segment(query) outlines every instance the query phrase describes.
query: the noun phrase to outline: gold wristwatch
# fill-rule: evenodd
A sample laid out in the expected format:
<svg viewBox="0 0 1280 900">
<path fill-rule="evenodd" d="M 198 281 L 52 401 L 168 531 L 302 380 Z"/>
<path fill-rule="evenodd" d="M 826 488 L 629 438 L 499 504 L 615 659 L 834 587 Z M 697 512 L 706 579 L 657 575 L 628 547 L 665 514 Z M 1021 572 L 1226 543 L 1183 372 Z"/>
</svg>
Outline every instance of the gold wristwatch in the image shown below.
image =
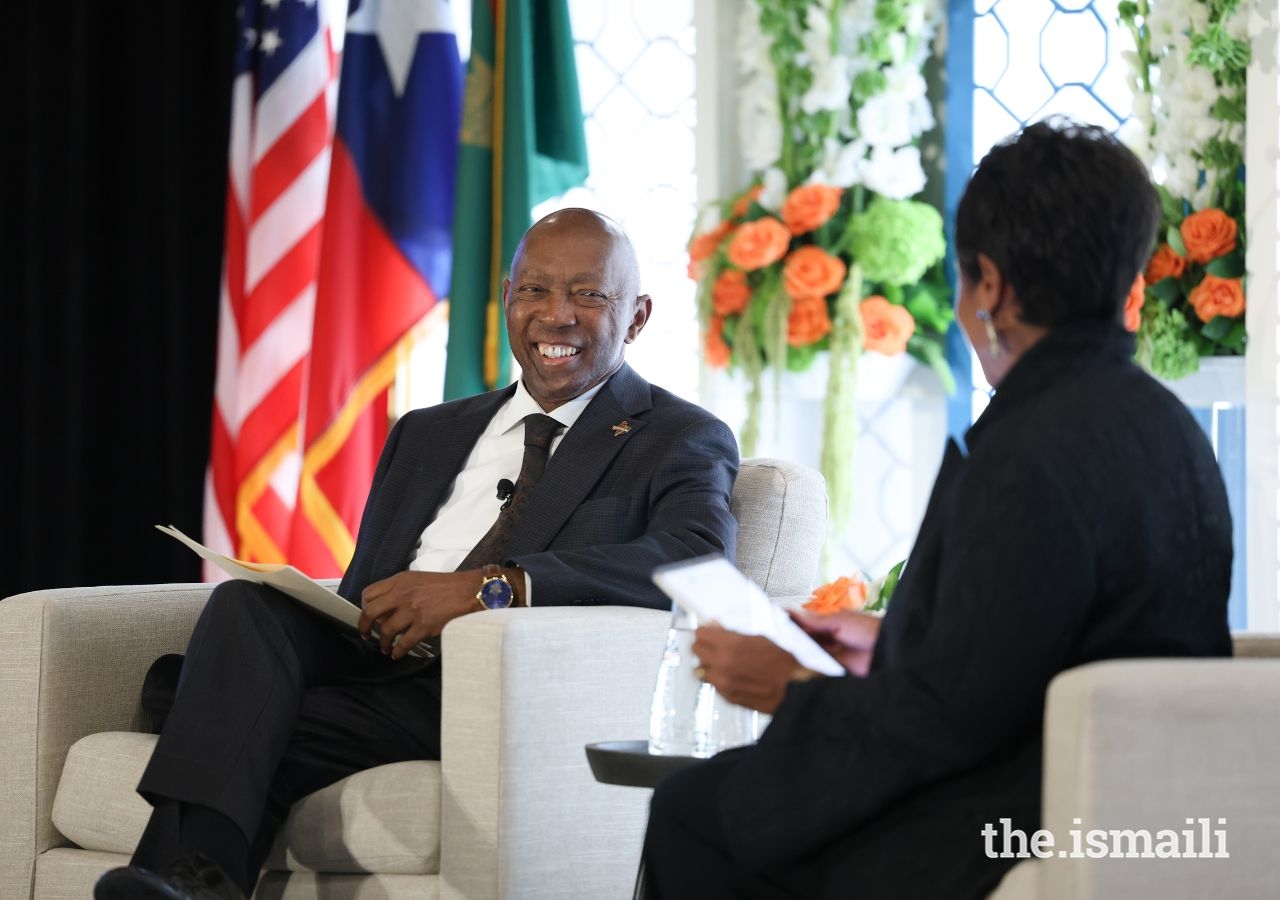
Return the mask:
<svg viewBox="0 0 1280 900">
<path fill-rule="evenodd" d="M 497 564 L 487 564 L 481 568 L 482 576 L 482 581 L 476 598 L 482 608 L 491 610 L 505 608 L 511 606 L 514 596 L 514 589 Z"/>
</svg>

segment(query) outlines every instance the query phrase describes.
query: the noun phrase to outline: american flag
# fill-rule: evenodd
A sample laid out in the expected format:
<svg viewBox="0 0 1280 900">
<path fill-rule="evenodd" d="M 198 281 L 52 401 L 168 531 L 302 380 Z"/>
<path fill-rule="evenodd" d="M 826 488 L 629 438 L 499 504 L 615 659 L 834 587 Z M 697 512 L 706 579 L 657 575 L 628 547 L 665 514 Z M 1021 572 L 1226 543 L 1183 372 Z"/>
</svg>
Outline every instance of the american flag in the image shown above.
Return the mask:
<svg viewBox="0 0 1280 900">
<path fill-rule="evenodd" d="M 336 64 L 322 3 L 315 0 L 245 0 L 237 10 L 239 41 L 235 64 L 228 172 L 225 255 L 221 291 L 212 447 L 206 486 L 204 539 L 213 549 L 248 560 L 272 562 L 285 560 L 301 464 L 300 416 L 304 376 L 311 341 L 321 237 L 330 164 Z"/>
</svg>

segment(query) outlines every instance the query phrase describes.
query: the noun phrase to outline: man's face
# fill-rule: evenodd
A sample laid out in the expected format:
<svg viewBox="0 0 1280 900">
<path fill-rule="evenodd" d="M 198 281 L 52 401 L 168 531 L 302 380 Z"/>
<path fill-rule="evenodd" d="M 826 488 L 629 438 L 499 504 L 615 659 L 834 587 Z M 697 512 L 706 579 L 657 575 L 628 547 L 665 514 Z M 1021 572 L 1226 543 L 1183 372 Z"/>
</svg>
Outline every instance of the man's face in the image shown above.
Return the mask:
<svg viewBox="0 0 1280 900">
<path fill-rule="evenodd" d="M 524 252 L 518 256 L 503 290 L 507 329 L 513 353 L 521 368 L 526 389 L 545 411 L 552 410 L 605 380 L 622 365 L 624 345 L 636 337 L 646 322 L 651 304 L 648 296 L 636 297 L 633 276 L 629 276 L 624 256 L 606 230 L 580 225 L 535 228 L 526 239 Z"/>
</svg>

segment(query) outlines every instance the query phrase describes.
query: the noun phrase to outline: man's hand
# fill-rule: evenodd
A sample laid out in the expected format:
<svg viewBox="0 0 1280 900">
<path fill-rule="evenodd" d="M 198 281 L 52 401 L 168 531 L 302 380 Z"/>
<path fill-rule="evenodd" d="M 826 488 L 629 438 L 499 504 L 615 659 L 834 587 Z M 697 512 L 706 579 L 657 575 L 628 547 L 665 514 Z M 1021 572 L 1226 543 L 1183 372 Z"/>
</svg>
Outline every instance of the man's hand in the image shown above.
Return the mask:
<svg viewBox="0 0 1280 900">
<path fill-rule="evenodd" d="M 845 611 L 819 616 L 791 609 L 791 618 L 849 672 L 864 677 L 868 672 L 881 621 L 880 617 L 858 611 Z"/>
<path fill-rule="evenodd" d="M 792 655 L 762 636 L 747 636 L 727 630 L 716 624 L 698 627 L 692 649 L 700 661 L 700 676 L 730 702 L 763 712 L 772 714 L 783 699 L 787 685 L 798 671 L 804 671 Z"/>
<path fill-rule="evenodd" d="M 376 622 L 378 630 L 378 639 L 382 652 L 398 660 L 424 639 L 439 635 L 447 623 L 457 617 L 481 609 L 475 597 L 482 579 L 478 569 L 449 573 L 405 571 L 369 585 L 362 593 L 362 610 L 357 626 L 363 636 L 369 637 Z"/>
</svg>

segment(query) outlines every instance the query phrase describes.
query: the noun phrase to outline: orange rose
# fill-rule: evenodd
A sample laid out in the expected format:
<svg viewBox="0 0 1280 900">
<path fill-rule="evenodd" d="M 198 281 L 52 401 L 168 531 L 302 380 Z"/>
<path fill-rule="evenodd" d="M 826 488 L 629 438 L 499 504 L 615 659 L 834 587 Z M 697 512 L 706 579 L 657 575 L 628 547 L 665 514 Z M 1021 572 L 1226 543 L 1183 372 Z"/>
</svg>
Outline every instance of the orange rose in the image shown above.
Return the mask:
<svg viewBox="0 0 1280 900">
<path fill-rule="evenodd" d="M 908 341 L 914 332 L 915 326 L 914 318 L 904 307 L 890 303 L 885 297 L 874 295 L 864 299 L 859 306 L 863 320 L 864 332 L 864 349 L 887 355 L 894 355 L 904 352 Z"/>
<path fill-rule="evenodd" d="M 1154 284 L 1167 277 L 1180 277 L 1186 269 L 1187 260 L 1175 252 L 1169 244 L 1163 243 L 1156 251 L 1149 262 L 1145 274 L 1146 283 Z"/>
<path fill-rule="evenodd" d="M 1223 278 L 1211 275 L 1205 275 L 1201 283 L 1191 290 L 1188 299 L 1199 318 L 1206 323 L 1218 315 L 1229 317 L 1237 317 L 1244 313 L 1246 305 L 1241 280 Z"/>
<path fill-rule="evenodd" d="M 691 263 L 698 263 L 710 258 L 718 249 L 724 238 L 734 230 L 730 222 L 723 222 L 715 228 L 694 237 L 691 241 L 688 248 Z"/>
<path fill-rule="evenodd" d="M 843 576 L 830 583 L 817 588 L 803 605 L 804 610 L 820 615 L 827 615 L 841 611 L 862 609 L 866 602 L 869 593 L 868 584 L 856 575 L 852 577 Z"/>
<path fill-rule="evenodd" d="M 843 189 L 824 185 L 811 184 L 798 186 L 789 193 L 782 206 L 781 213 L 783 221 L 795 236 L 814 230 L 828 221 L 839 207 Z"/>
<path fill-rule="evenodd" d="M 803 346 L 817 341 L 829 333 L 832 327 L 825 299 L 819 296 L 794 297 L 788 320 L 788 343 L 792 346 Z"/>
<path fill-rule="evenodd" d="M 794 251 L 787 257 L 783 270 L 783 280 L 785 291 L 794 298 L 805 296 L 826 296 L 838 290 L 843 283 L 847 273 L 846 265 L 838 258 L 829 254 L 818 246 L 805 246 Z"/>
<path fill-rule="evenodd" d="M 1131 332 L 1136 332 L 1141 324 L 1141 310 L 1145 302 L 1145 293 L 1146 283 L 1143 275 L 1138 273 L 1126 299 L 1123 316 L 1125 328 Z"/>
<path fill-rule="evenodd" d="M 731 350 L 723 338 L 723 331 L 724 323 L 723 318 L 712 316 L 705 338 L 705 357 L 708 365 L 713 368 L 725 368 L 730 364 Z"/>
<path fill-rule="evenodd" d="M 730 263 L 745 271 L 753 271 L 772 264 L 784 256 L 789 246 L 790 234 L 784 225 L 775 218 L 766 217 L 740 225 L 729 244 L 727 253 Z"/>
<path fill-rule="evenodd" d="M 763 185 L 755 185 L 749 189 L 736 200 L 731 210 L 731 215 L 733 218 L 740 219 L 745 216 L 749 209 L 752 202 L 756 200 L 763 191 Z"/>
<path fill-rule="evenodd" d="M 734 269 L 725 269 L 717 278 L 712 289 L 712 307 L 715 314 L 720 317 L 742 313 L 745 309 L 752 294 L 744 273 Z"/>
<path fill-rule="evenodd" d="M 1236 221 L 1216 207 L 1189 214 L 1183 221 L 1179 229 L 1190 260 L 1202 264 L 1232 251 L 1236 247 L 1237 229 Z"/>
</svg>

